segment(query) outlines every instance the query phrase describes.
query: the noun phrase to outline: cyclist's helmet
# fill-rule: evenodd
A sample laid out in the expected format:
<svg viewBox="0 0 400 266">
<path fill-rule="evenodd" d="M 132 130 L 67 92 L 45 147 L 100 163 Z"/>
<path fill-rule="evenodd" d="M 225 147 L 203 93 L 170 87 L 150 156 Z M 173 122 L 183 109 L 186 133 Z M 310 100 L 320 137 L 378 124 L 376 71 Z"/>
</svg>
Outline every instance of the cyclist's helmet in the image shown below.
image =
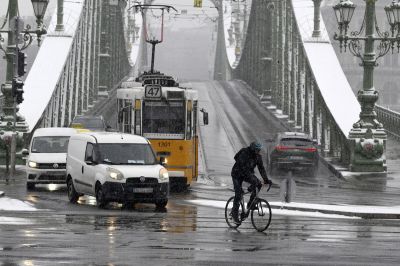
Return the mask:
<svg viewBox="0 0 400 266">
<path fill-rule="evenodd" d="M 255 141 L 251 143 L 250 146 L 250 147 L 253 151 L 258 152 L 262 149 L 262 144 L 260 142 L 256 141 Z"/>
</svg>

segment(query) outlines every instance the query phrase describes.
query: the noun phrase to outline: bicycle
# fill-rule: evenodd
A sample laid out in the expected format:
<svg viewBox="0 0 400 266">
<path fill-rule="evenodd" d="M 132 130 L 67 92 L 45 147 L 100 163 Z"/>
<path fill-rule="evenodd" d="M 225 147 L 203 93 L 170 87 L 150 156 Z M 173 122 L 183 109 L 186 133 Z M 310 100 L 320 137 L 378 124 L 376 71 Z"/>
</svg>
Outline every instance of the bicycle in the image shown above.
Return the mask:
<svg viewBox="0 0 400 266">
<path fill-rule="evenodd" d="M 251 193 L 250 191 L 244 193 L 242 189 L 241 199 L 239 206 L 239 218 L 241 223 L 237 224 L 234 222 L 231 209 L 232 209 L 234 200 L 234 196 L 228 199 L 225 208 L 225 219 L 229 227 L 235 229 L 239 227 L 248 217 L 251 213 L 251 221 L 253 226 L 257 231 L 262 232 L 266 230 L 269 226 L 272 218 L 272 214 L 270 205 L 267 200 L 258 197 L 259 192 L 260 194 L 261 189 L 257 191 L 257 192 L 255 197 L 250 205 L 249 209 L 245 211 L 244 204 L 245 203 L 244 199 L 244 195 Z M 272 188 L 270 183 L 267 192 Z M 255 205 L 255 208 L 252 207 Z"/>
</svg>

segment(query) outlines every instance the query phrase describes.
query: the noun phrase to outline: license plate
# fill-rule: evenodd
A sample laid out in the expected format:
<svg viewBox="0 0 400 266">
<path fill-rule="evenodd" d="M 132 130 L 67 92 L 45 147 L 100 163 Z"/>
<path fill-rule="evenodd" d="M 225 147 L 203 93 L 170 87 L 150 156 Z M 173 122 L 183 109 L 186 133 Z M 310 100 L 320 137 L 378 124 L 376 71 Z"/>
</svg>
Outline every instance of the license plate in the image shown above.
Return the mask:
<svg viewBox="0 0 400 266">
<path fill-rule="evenodd" d="M 49 171 L 48 172 L 47 170 L 46 175 L 55 176 L 65 176 L 66 174 L 67 173 L 63 172 Z"/>
<path fill-rule="evenodd" d="M 288 159 L 293 160 L 303 160 L 303 157 L 299 156 L 289 156 Z"/>
<path fill-rule="evenodd" d="M 138 193 L 151 193 L 153 192 L 153 188 L 133 188 L 133 192 Z"/>
</svg>

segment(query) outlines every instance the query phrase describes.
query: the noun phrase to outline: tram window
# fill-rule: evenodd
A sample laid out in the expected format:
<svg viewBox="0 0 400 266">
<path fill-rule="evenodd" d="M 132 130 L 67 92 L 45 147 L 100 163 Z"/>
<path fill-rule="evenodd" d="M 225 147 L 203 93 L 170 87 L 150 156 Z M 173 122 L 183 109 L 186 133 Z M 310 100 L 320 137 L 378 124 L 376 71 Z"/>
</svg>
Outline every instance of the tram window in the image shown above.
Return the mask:
<svg viewBox="0 0 400 266">
<path fill-rule="evenodd" d="M 192 135 L 192 110 L 188 109 L 190 110 L 187 110 L 187 126 L 186 135 L 186 139 L 190 140 Z"/>
<path fill-rule="evenodd" d="M 184 134 L 185 130 L 185 109 L 183 101 L 166 102 L 162 102 L 156 101 L 152 102 L 144 102 L 143 107 L 143 133 L 157 133 L 180 134 Z"/>
<path fill-rule="evenodd" d="M 198 114 L 198 110 L 197 101 L 194 101 L 193 112 L 193 132 L 194 136 L 197 136 L 197 124 Z"/>
<path fill-rule="evenodd" d="M 129 106 L 128 106 L 125 113 L 124 114 L 124 122 L 123 120 L 124 126 L 124 132 L 129 133 L 131 133 L 131 128 L 132 112 L 132 108 Z"/>
</svg>

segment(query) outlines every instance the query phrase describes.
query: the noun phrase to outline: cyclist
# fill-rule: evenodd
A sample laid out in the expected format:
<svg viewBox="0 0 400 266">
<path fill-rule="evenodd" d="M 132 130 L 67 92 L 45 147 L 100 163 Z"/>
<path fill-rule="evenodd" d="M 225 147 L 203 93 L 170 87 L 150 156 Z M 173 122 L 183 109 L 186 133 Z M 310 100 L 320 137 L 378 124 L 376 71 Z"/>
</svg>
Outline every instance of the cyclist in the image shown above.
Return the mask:
<svg viewBox="0 0 400 266">
<path fill-rule="evenodd" d="M 242 187 L 243 181 L 247 182 L 251 184 L 247 190 L 252 192 L 248 203 L 247 204 L 247 208 L 249 208 L 257 192 L 256 189 L 261 190 L 262 184 L 258 178 L 254 174 L 254 168 L 257 166 L 260 173 L 263 179 L 265 184 L 271 184 L 272 182 L 268 179 L 266 171 L 263 165 L 262 158 L 260 152 L 262 148 L 262 144 L 257 141 L 253 141 L 249 147 L 243 148 L 234 156 L 235 163 L 232 169 L 231 174 L 235 193 L 234 204 L 233 202 L 232 213 L 233 219 L 235 223 L 240 224 L 240 220 L 238 216 L 238 213 L 241 196 L 243 192 Z"/>
</svg>

